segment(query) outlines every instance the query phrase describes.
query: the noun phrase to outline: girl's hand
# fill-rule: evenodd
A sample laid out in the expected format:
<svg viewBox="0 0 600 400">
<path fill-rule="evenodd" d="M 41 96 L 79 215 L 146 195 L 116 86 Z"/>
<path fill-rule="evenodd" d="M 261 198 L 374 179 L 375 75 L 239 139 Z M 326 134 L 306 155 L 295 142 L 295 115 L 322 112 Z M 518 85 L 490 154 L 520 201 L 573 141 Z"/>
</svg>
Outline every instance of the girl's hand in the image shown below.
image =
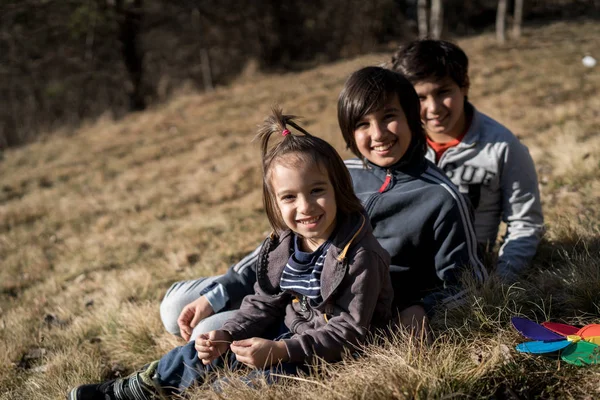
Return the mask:
<svg viewBox="0 0 600 400">
<path fill-rule="evenodd" d="M 236 355 L 236 359 L 246 365 L 256 368 L 264 369 L 280 361 L 284 362 L 288 360 L 288 354 L 286 344 L 282 341 L 274 341 L 255 337 L 253 338 L 236 341 L 231 344 L 231 349 Z"/>
<path fill-rule="evenodd" d="M 195 342 L 195 348 L 198 353 L 198 356 L 205 366 L 223 354 L 229 349 L 232 338 L 228 332 L 221 330 L 215 330 L 208 333 L 199 335 Z"/>
</svg>

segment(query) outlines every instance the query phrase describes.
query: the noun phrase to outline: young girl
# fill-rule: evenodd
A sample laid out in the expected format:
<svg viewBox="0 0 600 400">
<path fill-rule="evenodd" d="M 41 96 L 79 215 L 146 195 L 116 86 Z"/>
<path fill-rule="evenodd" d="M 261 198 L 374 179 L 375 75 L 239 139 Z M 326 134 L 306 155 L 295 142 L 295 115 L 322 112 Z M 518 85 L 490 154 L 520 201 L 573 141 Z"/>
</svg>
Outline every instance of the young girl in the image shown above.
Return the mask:
<svg viewBox="0 0 600 400">
<path fill-rule="evenodd" d="M 345 351 L 354 351 L 376 328 L 384 328 L 391 317 L 392 290 L 389 274 L 389 256 L 373 236 L 369 221 L 358 198 L 354 194 L 349 174 L 337 152 L 326 142 L 310 134 L 294 122 L 292 116 L 284 116 L 276 109 L 258 133 L 262 148 L 263 170 L 263 200 L 268 219 L 274 231 L 263 243 L 256 268 L 257 283 L 254 294 L 245 298 L 239 311 L 220 329 L 199 336 L 196 340 L 176 349 L 127 378 L 77 387 L 70 392 L 69 399 L 148 399 L 158 395 L 173 396 L 193 385 L 214 378 L 217 371 L 225 366 L 236 368 L 246 365 L 257 369 L 268 378 L 271 373 L 296 373 L 318 358 L 328 361 L 339 361 Z M 269 145 L 274 134 L 282 139 L 274 146 Z"/>
<path fill-rule="evenodd" d="M 374 234 L 391 256 L 390 271 L 395 296 L 394 307 L 400 314 L 401 323 L 417 328 L 427 322 L 426 313 L 430 314 L 436 307 L 447 307 L 464 300 L 467 293 L 461 286 L 461 276 L 466 273 L 481 282 L 487 274 L 478 258 L 476 242 L 469 205 L 441 170 L 425 159 L 426 140 L 419 114 L 419 100 L 413 87 L 408 80 L 398 73 L 378 67 L 367 67 L 353 73 L 346 82 L 338 100 L 338 119 L 342 134 L 348 147 L 358 158 L 346 161 L 353 183 L 354 191 L 361 200 L 371 220 Z"/>
</svg>

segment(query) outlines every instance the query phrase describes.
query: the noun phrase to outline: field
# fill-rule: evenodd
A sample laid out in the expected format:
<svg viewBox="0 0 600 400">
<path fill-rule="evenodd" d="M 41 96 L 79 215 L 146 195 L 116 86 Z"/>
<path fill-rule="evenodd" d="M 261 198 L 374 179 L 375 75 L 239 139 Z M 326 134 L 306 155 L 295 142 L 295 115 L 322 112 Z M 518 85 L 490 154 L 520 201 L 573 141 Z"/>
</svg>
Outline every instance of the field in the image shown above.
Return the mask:
<svg viewBox="0 0 600 400">
<path fill-rule="evenodd" d="M 115 121 L 107 116 L 74 131 L 57 132 L 27 146 L 6 151 L 0 165 L 0 399 L 59 399 L 74 385 L 124 375 L 182 343 L 164 331 L 159 316 L 159 301 L 173 281 L 220 273 L 251 250 L 270 232 L 261 204 L 259 150 L 251 141 L 257 126 L 276 102 L 287 112 L 303 116 L 306 129 L 328 140 L 347 158 L 336 120 L 336 99 L 346 77 L 358 67 L 386 62 L 390 54 L 374 54 L 298 73 L 277 75 L 247 74 L 232 85 L 208 94 L 183 93 L 165 105 Z M 316 375 L 258 391 L 234 384 L 221 395 L 231 399 L 336 398 L 596 398 L 600 396 L 600 368 L 577 368 L 552 359 L 525 356 L 514 352 L 514 345 L 522 340 L 509 324 L 511 315 L 578 324 L 599 322 L 600 302 L 600 66 L 585 68 L 580 61 L 586 53 L 600 59 L 600 24 L 582 21 L 526 28 L 522 38 L 499 48 L 490 34 L 459 40 L 471 60 L 471 101 L 485 113 L 506 124 L 529 148 L 538 168 L 547 232 L 532 269 L 516 284 L 506 287 L 495 281 L 474 291 L 469 306 L 439 316 L 431 322 L 437 339 L 432 347 L 421 347 L 401 332 L 382 347 L 369 348 L 364 358 L 322 368 Z M 205 388 L 199 388 L 191 398 L 222 398 Z"/>
</svg>

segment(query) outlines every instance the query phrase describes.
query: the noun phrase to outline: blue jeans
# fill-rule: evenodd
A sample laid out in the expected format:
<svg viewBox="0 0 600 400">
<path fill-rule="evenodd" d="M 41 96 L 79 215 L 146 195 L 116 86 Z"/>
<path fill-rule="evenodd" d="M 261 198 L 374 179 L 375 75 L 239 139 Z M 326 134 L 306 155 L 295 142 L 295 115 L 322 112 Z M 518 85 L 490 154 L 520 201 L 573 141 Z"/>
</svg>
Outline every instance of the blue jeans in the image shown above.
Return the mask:
<svg viewBox="0 0 600 400">
<path fill-rule="evenodd" d="M 227 367 L 234 370 L 246 367 L 237 360 L 234 353 L 229 351 L 208 365 L 203 365 L 194 346 L 196 342 L 192 341 L 183 346 L 175 348 L 160 359 L 156 372 L 156 381 L 167 394 L 180 393 L 195 384 L 201 384 L 208 381 L 214 381 L 217 372 Z M 308 372 L 307 366 L 293 363 L 279 363 L 266 369 L 253 369 L 242 379 L 251 387 L 253 381 L 263 376 L 270 385 L 280 378 L 272 375 L 297 375 L 301 372 Z M 278 335 L 266 335 L 280 340 L 292 336 L 289 332 Z M 221 381 L 215 381 L 213 386 L 215 390 L 220 390 Z"/>
</svg>

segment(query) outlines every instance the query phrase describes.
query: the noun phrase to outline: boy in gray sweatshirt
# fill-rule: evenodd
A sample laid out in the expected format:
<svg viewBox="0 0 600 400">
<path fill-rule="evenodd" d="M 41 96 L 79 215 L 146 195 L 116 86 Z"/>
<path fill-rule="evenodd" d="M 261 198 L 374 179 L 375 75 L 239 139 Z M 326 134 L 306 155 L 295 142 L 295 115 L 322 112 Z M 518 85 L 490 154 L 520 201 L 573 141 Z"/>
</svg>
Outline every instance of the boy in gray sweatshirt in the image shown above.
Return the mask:
<svg viewBox="0 0 600 400">
<path fill-rule="evenodd" d="M 428 147 L 426 157 L 442 169 L 463 194 L 469 198 L 475 210 L 475 226 L 478 244 L 484 249 L 491 249 L 496 241 L 501 220 L 508 225 L 499 251 L 496 272 L 501 279 L 508 282 L 514 281 L 531 261 L 544 232 L 544 224 L 536 173 L 533 161 L 527 149 L 507 128 L 477 110 L 467 99 L 470 84 L 468 73 L 468 57 L 457 45 L 439 40 L 417 40 L 401 47 L 392 58 L 391 69 L 406 76 L 415 88 L 421 102 L 421 119 L 426 131 Z"/>
</svg>

